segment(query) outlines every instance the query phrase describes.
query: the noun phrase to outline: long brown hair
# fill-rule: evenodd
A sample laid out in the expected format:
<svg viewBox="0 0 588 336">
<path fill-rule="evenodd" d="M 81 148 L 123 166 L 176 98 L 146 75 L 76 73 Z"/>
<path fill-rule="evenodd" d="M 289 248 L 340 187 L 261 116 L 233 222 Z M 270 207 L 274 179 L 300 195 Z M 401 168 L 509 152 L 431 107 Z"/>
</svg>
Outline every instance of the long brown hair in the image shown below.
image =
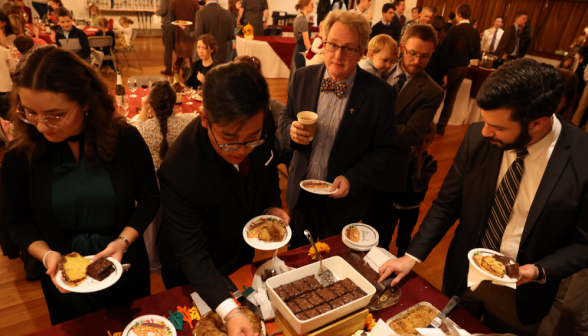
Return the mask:
<svg viewBox="0 0 588 336">
<path fill-rule="evenodd" d="M 212 35 L 208 34 L 203 34 L 197 39 L 196 44 L 198 41 L 202 41 L 204 45 L 208 47 L 211 52 L 211 56 L 215 55 L 218 49 L 217 42 L 215 38 Z"/>
<path fill-rule="evenodd" d="M 157 81 L 152 84 L 149 96 L 149 102 L 155 113 L 155 115 L 159 122 L 160 130 L 162 137 L 159 150 L 159 157 L 163 160 L 169 148 L 167 137 L 168 131 L 168 119 L 173 113 L 174 105 L 176 101 L 176 93 L 168 81 Z"/>
<path fill-rule="evenodd" d="M 312 0 L 298 0 L 297 4 L 295 5 L 295 9 L 297 10 L 301 10 L 307 6 L 308 6 L 311 1 Z"/>
<path fill-rule="evenodd" d="M 85 153 L 88 163 L 97 158 L 107 161 L 112 160 L 115 154 L 118 134 L 126 124 L 120 115 L 116 114 L 113 97 L 109 92 L 108 86 L 96 71 L 86 62 L 74 53 L 52 45 L 48 45 L 34 49 L 20 60 L 16 72 L 15 88 L 12 92 L 12 97 L 10 114 L 13 125 L 16 140 L 10 147 L 25 151 L 31 163 L 37 156 L 43 154 L 49 142 L 34 126 L 26 123 L 16 116 L 15 110 L 20 100 L 18 90 L 24 88 L 36 91 L 47 91 L 64 94 L 68 99 L 77 103 L 82 108 L 89 106 L 84 117 Z"/>
<path fill-rule="evenodd" d="M 239 2 L 241 2 L 241 0 L 229 0 L 229 11 L 234 12 L 238 14 L 239 11 L 237 10 L 236 5 Z"/>
<path fill-rule="evenodd" d="M 11 24 L 11 28 L 14 34 L 18 36 L 24 33 L 25 22 L 22 16 L 16 14 L 12 14 L 8 16 Z"/>
</svg>

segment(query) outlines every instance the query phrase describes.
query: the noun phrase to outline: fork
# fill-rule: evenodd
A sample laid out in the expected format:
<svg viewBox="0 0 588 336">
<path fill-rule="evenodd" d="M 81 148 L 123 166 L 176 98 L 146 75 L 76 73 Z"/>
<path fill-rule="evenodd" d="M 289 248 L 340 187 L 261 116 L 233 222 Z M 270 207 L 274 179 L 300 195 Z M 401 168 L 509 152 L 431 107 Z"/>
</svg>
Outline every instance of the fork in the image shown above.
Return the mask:
<svg viewBox="0 0 588 336">
<path fill-rule="evenodd" d="M 304 233 L 311 243 L 315 251 L 319 258 L 319 270 L 316 276 L 315 276 L 319 282 L 323 287 L 327 287 L 335 283 L 336 279 L 333 273 L 324 266 L 322 262 L 323 260 L 321 254 L 319 253 L 314 241 L 309 231 L 305 229 Z"/>
</svg>

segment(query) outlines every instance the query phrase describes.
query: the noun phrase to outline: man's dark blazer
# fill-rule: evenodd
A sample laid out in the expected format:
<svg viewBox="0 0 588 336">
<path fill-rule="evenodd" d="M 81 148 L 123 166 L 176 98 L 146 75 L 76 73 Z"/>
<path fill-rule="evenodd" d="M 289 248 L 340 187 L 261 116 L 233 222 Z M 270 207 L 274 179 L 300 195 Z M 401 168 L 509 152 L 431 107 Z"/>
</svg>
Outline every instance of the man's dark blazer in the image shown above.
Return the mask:
<svg viewBox="0 0 588 336">
<path fill-rule="evenodd" d="M 441 65 L 439 71 L 445 76 L 448 72 L 449 68 L 469 66 L 471 59 L 478 59 L 480 55 L 480 50 L 481 48 L 479 32 L 468 23 L 461 23 L 450 28 L 447 33 L 442 45 L 441 54 Z"/>
<path fill-rule="evenodd" d="M 328 161 L 327 180 L 331 182 L 338 176 L 343 175 L 349 180 L 350 186 L 349 196 L 338 199 L 328 198 L 326 212 L 345 213 L 348 209 L 368 208 L 369 184 L 396 152 L 396 127 L 394 111 L 394 89 L 381 79 L 358 67 L 355 79 Z M 297 113 L 301 111 L 317 111 L 321 82 L 326 69 L 324 65 L 306 66 L 296 71 L 289 86 L 287 103 L 279 118 L 279 129 L 284 139 L 290 143 L 291 148 L 295 150 L 291 165 L 287 188 L 286 199 L 289 209 L 295 209 L 301 189 L 299 185 L 305 176 L 312 150 L 312 145 L 299 145 L 291 140 L 290 129 L 292 122 L 297 120 Z"/>
<path fill-rule="evenodd" d="M 401 15 L 401 20 L 399 20 L 398 15 L 394 14 L 391 25 L 395 27 L 395 31 L 396 35 L 392 37 L 394 38 L 394 40 L 398 43 L 400 43 L 400 36 L 402 29 L 406 22 L 406 19 L 404 15 Z"/>
<path fill-rule="evenodd" d="M 521 240 L 517 260 L 520 265 L 536 264 L 546 271 L 546 284 L 529 283 L 516 288 L 516 305 L 518 316 L 523 324 L 537 323 L 548 314 L 560 285 L 560 280 L 588 267 L 588 168 L 588 136 L 582 131 L 570 125 L 557 116 L 562 124 L 562 129 L 547 166 L 528 214 Z M 409 247 L 407 252 L 423 261 L 456 221 L 460 220 L 447 254 L 443 282 L 447 296 L 459 295 L 466 287 L 469 264 L 467 255 L 470 250 L 481 246 L 481 237 L 487 221 L 494 195 L 501 165 L 503 152 L 489 143 L 481 134 L 484 122 L 472 124 L 468 130 L 440 191 Z"/>
<path fill-rule="evenodd" d="M 216 3 L 209 3 L 195 13 L 195 17 L 194 30 L 187 28 L 183 31 L 195 41 L 203 34 L 209 34 L 213 36 L 217 43 L 217 50 L 214 56 L 221 64 L 226 63 L 227 46 L 227 42 L 235 39 L 235 33 L 233 27 L 233 21 L 230 12 Z M 192 59 L 192 63 L 200 59 L 197 52 L 197 48 L 194 48 Z"/>
<path fill-rule="evenodd" d="M 496 55 L 498 59 L 502 59 L 503 55 L 506 54 L 508 58 L 514 51 L 516 46 L 517 40 L 517 30 L 514 24 L 511 24 L 505 29 L 502 37 L 496 50 Z M 519 47 L 519 54 L 520 52 L 520 45 Z"/>
<path fill-rule="evenodd" d="M 433 120 L 437 110 L 444 98 L 444 90 L 436 83 L 424 72 L 418 74 L 407 83 L 396 99 L 394 109 L 396 114 L 397 132 L 397 152 L 393 157 L 386 167 L 376 178 L 372 183 L 372 188 L 378 190 L 389 192 L 404 192 L 406 188 L 407 179 L 410 161 L 411 146 L 416 146 L 423 137 Z"/>
<path fill-rule="evenodd" d="M 163 213 L 162 223 L 161 250 L 162 267 L 174 269 L 179 265 L 194 288 L 209 306 L 214 309 L 225 300 L 231 297 L 221 276 L 239 265 L 239 261 L 251 262 L 255 250 L 245 243 L 242 233 L 243 227 L 251 218 L 258 216 L 269 207 L 281 207 L 278 172 L 276 168 L 273 150 L 275 127 L 272 116 L 268 114 L 264 124 L 269 139 L 249 153 L 250 167 L 250 174 L 253 173 L 255 190 L 252 205 L 248 201 L 246 188 L 251 185 L 244 180 L 234 167 L 219 156 L 213 148 L 206 129 L 201 124 L 201 119 L 197 118 L 187 126 L 170 148 L 158 172 L 161 189 L 161 202 Z"/>
</svg>

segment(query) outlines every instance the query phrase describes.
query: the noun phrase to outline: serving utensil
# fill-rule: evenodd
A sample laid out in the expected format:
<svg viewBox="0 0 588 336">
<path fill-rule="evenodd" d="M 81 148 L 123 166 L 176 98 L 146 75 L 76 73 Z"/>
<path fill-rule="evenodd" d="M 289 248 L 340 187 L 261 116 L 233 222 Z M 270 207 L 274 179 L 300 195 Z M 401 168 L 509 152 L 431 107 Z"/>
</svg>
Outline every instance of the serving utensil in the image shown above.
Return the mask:
<svg viewBox="0 0 588 336">
<path fill-rule="evenodd" d="M 304 233 L 311 243 L 319 259 L 319 271 L 315 276 L 319 282 L 323 287 L 327 287 L 335 283 L 336 279 L 333 273 L 324 266 L 322 262 L 323 260 L 321 255 L 318 250 L 312 237 L 309 231 L 305 229 Z"/>
<path fill-rule="evenodd" d="M 442 322 L 457 305 L 460 301 L 460 298 L 457 296 L 453 296 L 450 300 L 445 307 L 442 312 L 438 313 L 438 314 L 431 323 L 429 327 L 438 328 L 440 327 Z"/>
</svg>

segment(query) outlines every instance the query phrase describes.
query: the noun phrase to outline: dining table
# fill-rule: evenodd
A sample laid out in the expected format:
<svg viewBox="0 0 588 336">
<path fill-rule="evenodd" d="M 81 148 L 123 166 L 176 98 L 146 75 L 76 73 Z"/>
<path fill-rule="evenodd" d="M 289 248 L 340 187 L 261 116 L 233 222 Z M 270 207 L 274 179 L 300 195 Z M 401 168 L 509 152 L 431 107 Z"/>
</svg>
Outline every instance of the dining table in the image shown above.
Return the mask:
<svg viewBox="0 0 588 336">
<path fill-rule="evenodd" d="M 296 45 L 296 41 L 294 37 L 260 36 L 256 36 L 251 40 L 246 39 L 241 36 L 237 36 L 236 41 L 236 48 L 238 55 L 245 55 L 257 57 L 261 61 L 262 67 L 262 73 L 265 78 L 289 78 L 290 72 L 290 67 Z"/>
<path fill-rule="evenodd" d="M 142 106 L 142 101 L 143 97 L 148 96 L 150 92 L 150 88 L 144 89 L 140 87 L 133 92 L 130 89 L 126 88 L 126 96 L 128 96 L 129 105 L 127 118 L 131 119 L 139 113 Z M 202 101 L 191 98 L 186 94 L 183 94 L 182 100 L 182 104 L 177 104 L 174 108 L 174 113 L 191 113 L 198 112 L 202 105 Z M 117 109 L 117 111 L 122 112 L 122 108 L 115 105 Z M 114 90 L 110 92 L 113 96 L 115 95 Z M 131 97 L 131 95 L 136 95 L 136 97 Z M 190 102 L 193 104 L 188 104 Z"/>
<path fill-rule="evenodd" d="M 49 335 L 54 336 L 81 335 L 128 336 L 120 334 L 133 319 L 146 315 L 163 315 L 168 317 L 180 307 L 190 309 L 193 305 L 191 295 L 194 291 L 190 283 L 117 306 L 99 310 L 80 317 L 31 334 L 36 336 Z M 376 321 L 380 319 L 385 321 L 420 302 L 428 302 L 441 311 L 450 300 L 429 282 L 413 271 L 400 281 L 399 286 L 402 291 L 399 304 L 373 312 L 373 316 Z M 487 334 L 493 333 L 482 322 L 473 316 L 462 307 L 458 305 L 448 317 L 460 327 L 472 334 L 476 333 Z M 298 268 L 316 262 L 309 255 L 310 244 L 277 255 L 288 267 Z M 229 277 L 238 288 L 249 288 L 252 284 L 254 275 L 257 269 L 269 259 L 265 259 L 246 265 L 232 272 Z M 344 257 L 349 254 L 356 253 L 344 245 L 341 234 L 321 240 L 330 247 L 330 252 L 323 252 L 323 258 L 338 256 Z M 176 330 L 178 336 L 192 336 L 192 330 L 190 324 L 195 327 L 196 321 L 184 321 L 180 330 Z M 268 335 L 278 329 L 273 319 L 265 321 Z"/>
</svg>

